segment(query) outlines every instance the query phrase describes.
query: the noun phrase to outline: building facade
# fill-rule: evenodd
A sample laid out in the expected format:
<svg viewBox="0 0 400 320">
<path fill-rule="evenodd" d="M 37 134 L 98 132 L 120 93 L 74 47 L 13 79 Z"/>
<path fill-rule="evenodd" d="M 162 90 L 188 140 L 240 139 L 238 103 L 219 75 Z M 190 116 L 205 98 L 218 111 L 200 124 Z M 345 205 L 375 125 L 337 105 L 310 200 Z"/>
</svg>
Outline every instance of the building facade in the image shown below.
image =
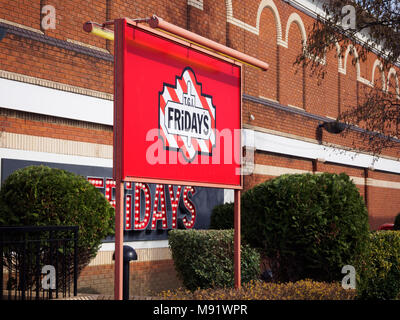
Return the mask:
<svg viewBox="0 0 400 320">
<path fill-rule="evenodd" d="M 346 173 L 353 179 L 368 207 L 371 229 L 377 229 L 381 224 L 393 221 L 400 208 L 400 162 L 396 148 L 386 150 L 377 161 L 371 154 L 357 152 L 357 144 L 362 144 L 355 132 L 344 136 L 317 131 L 321 122 L 335 120 L 339 113 L 357 104 L 366 88 L 377 87 L 400 95 L 398 78 L 400 67 L 394 66 L 384 73 L 378 56 L 372 51 L 365 60 L 353 65 L 351 57 L 357 55 L 357 45 L 344 48 L 345 56 L 339 57 L 332 51 L 320 60 L 326 69 L 326 77 L 321 82 L 309 69 L 293 64 L 306 43 L 308 33 L 320 8 L 314 1 L 303 0 L 291 1 L 265 0 L 101 0 L 91 1 L 69 0 L 0 0 L 0 142 L 1 182 L 16 169 L 32 164 L 44 164 L 69 170 L 85 176 L 105 193 L 106 197 L 113 203 L 112 159 L 113 153 L 113 42 L 85 33 L 81 27 L 85 21 L 102 22 L 120 17 L 145 18 L 155 14 L 169 22 L 266 62 L 271 66 L 266 73 L 245 65 L 243 75 L 242 120 L 246 135 L 246 147 L 254 150 L 254 164 L 249 175 L 244 176 L 245 190 L 261 182 L 285 173 L 321 172 Z M 138 252 L 138 261 L 132 264 L 132 292 L 139 295 L 179 286 L 168 246 L 165 227 L 161 226 L 149 233 L 135 231 L 131 210 L 125 218 L 126 240 Z M 98 255 L 80 276 L 79 286 L 107 294 L 113 294 L 113 243 L 110 239 L 105 241 Z M 187 185 L 188 198 L 194 203 L 185 203 L 182 199 L 181 214 L 189 214 L 189 205 L 193 204 L 197 211 L 195 228 L 208 228 L 210 210 L 215 204 L 233 201 L 233 193 L 229 190 L 190 189 Z M 154 195 L 155 186 L 149 184 L 149 194 Z M 132 193 L 132 186 L 126 185 L 127 196 Z"/>
</svg>

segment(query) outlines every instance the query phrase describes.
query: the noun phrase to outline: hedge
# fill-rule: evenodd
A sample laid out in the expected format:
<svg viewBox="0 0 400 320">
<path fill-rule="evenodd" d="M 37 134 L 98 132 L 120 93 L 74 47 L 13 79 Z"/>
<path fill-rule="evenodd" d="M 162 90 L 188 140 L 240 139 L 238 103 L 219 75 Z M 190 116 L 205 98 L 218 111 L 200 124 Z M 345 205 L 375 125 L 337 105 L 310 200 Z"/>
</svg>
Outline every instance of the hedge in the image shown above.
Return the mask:
<svg viewBox="0 0 400 320">
<path fill-rule="evenodd" d="M 383 300 L 400 298 L 400 232 L 396 231 L 378 231 L 370 233 L 368 244 L 363 254 L 356 264 L 357 286 L 356 286 L 359 299 L 376 299 Z"/>
<path fill-rule="evenodd" d="M 342 278 L 341 269 L 344 265 L 352 264 L 354 260 L 363 249 L 369 233 L 368 214 L 365 204 L 356 186 L 346 174 L 305 174 L 283 175 L 260 184 L 245 192 L 241 197 L 242 207 L 241 222 L 243 239 L 251 246 L 258 249 L 261 254 L 269 258 L 275 281 L 295 281 L 308 278 L 320 281 L 338 281 Z M 211 224 L 217 228 L 224 228 L 225 223 L 229 227 L 233 222 L 233 204 L 224 204 L 214 209 L 211 219 Z"/>
<path fill-rule="evenodd" d="M 225 229 L 233 229 L 234 227 L 234 219 L 233 215 L 234 211 L 234 204 L 232 203 L 224 203 L 226 204 L 221 204 L 214 207 L 211 214 L 210 221 L 210 229 L 224 230 Z"/>
<path fill-rule="evenodd" d="M 170 230 L 168 236 L 173 260 L 178 276 L 182 281 L 185 287 L 190 290 L 194 290 L 198 288 L 223 287 L 232 287 L 234 284 L 234 267 L 233 263 L 234 249 L 234 230 Z M 242 245 L 241 250 L 241 272 L 242 282 L 246 282 L 259 278 L 260 268 L 260 257 L 257 251 L 246 245 Z"/>
<path fill-rule="evenodd" d="M 176 290 L 168 291 L 164 291 L 159 294 L 159 299 L 172 300 L 354 300 L 356 297 L 356 291 L 351 289 L 343 289 L 340 283 L 336 282 L 332 283 L 318 282 L 307 279 L 295 282 L 279 283 L 267 283 L 260 281 L 251 281 L 244 284 L 240 290 L 230 288 L 204 289 L 200 289 L 193 291 L 185 290 L 181 288 Z"/>
</svg>

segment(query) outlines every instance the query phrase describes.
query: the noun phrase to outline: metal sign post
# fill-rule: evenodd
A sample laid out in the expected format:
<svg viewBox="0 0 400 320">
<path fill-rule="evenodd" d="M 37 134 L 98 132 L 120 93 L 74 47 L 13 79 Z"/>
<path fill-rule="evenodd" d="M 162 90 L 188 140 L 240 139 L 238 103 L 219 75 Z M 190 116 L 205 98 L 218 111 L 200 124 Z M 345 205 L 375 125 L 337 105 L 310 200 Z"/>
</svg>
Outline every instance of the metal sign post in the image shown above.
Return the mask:
<svg viewBox="0 0 400 320">
<path fill-rule="evenodd" d="M 241 244 L 241 225 L 240 221 L 241 217 L 241 190 L 234 190 L 234 280 L 235 288 L 238 289 L 241 287 L 241 250 L 240 252 Z"/>
<path fill-rule="evenodd" d="M 116 196 L 115 219 L 115 249 L 114 284 L 114 296 L 115 300 L 122 300 L 123 296 L 123 233 L 124 201 L 124 183 L 117 179 L 116 188 Z"/>
<path fill-rule="evenodd" d="M 125 18 L 107 22 L 101 25 L 89 22 L 83 26 L 86 31 L 115 40 L 114 85 L 114 140 L 113 173 L 116 183 L 115 256 L 115 300 L 122 300 L 124 189 L 124 182 L 134 182 L 172 184 L 234 189 L 234 256 L 235 288 L 241 287 L 240 249 L 240 198 L 243 182 L 241 162 L 242 96 L 242 65 L 247 64 L 265 71 L 269 64 L 166 22 L 154 15 L 152 18 L 133 20 Z M 172 157 L 179 160 L 175 163 L 156 164 Z M 115 24 L 115 33 L 104 28 L 109 24 Z"/>
</svg>

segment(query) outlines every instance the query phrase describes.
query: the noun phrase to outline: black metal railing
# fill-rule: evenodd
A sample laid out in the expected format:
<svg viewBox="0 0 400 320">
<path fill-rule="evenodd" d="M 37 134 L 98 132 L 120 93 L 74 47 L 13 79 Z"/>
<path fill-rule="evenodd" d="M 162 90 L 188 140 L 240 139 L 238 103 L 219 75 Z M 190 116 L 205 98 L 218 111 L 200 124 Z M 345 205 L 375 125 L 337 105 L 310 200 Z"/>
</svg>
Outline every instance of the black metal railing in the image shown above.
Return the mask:
<svg viewBox="0 0 400 320">
<path fill-rule="evenodd" d="M 53 226 L 39 227 L 33 226 L 31 227 L 0 227 L 0 299 L 17 300 L 50 299 L 71 296 L 71 285 L 73 285 L 73 296 L 77 295 L 78 260 L 77 256 L 78 226 Z"/>
</svg>

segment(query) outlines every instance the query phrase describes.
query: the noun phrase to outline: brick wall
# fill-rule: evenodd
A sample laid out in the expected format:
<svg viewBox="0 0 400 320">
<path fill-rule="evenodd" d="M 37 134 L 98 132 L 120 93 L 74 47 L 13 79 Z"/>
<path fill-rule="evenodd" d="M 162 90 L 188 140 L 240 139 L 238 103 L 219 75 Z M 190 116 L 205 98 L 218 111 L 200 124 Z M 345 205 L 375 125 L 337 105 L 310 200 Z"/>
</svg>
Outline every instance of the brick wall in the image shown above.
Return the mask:
<svg viewBox="0 0 400 320">
<path fill-rule="evenodd" d="M 153 296 L 162 291 L 167 290 L 172 290 L 182 286 L 180 281 L 177 276 L 172 260 L 168 260 L 148 261 L 132 261 L 130 264 L 130 279 L 129 283 L 130 289 L 130 296 Z M 79 276 L 78 283 L 78 293 L 95 293 L 114 296 L 114 264 L 91 266 L 86 267 Z"/>
<path fill-rule="evenodd" d="M 75 41 L 112 53 L 112 44 L 103 39 L 85 33 L 82 29 L 82 23 L 87 20 L 102 21 L 119 17 L 147 17 L 154 13 L 173 23 L 198 33 L 213 40 L 245 52 L 269 63 L 271 68 L 265 73 L 247 66 L 244 67 L 244 93 L 257 97 L 261 96 L 278 102 L 283 105 L 295 106 L 316 115 L 336 118 L 339 112 L 355 105 L 367 86 L 357 80 L 361 77 L 372 82 L 372 69 L 377 58 L 372 52 L 366 61 L 360 63 L 358 76 L 356 67 L 352 63 L 353 49 L 348 52 L 342 60 L 342 68 L 346 74 L 338 72 L 339 62 L 334 52 L 330 52 L 326 58 L 327 77 L 319 83 L 317 78 L 311 75 L 311 70 L 293 64 L 297 56 L 302 50 L 302 41 L 306 40 L 304 34 L 312 25 L 313 21 L 311 17 L 282 1 L 269 2 L 275 5 L 276 11 L 266 6 L 258 17 L 258 12 L 261 1 L 203 1 L 203 10 L 186 4 L 185 1 L 136 1 L 134 5 L 127 1 L 121 0 L 115 1 L 103 0 L 94 2 L 49 0 L 27 2 L 20 1 L 3 1 L 0 10 L 0 18 L 35 29 L 46 37 L 55 38 L 66 42 Z M 0 43 L 0 56 L 3 70 L 107 93 L 113 94 L 113 61 L 107 61 L 24 37 L 8 34 Z M 308 123 L 292 114 L 275 114 L 265 118 L 270 111 L 250 104 L 244 101 L 244 122 L 249 123 L 248 112 L 256 112 L 258 122 L 253 124 L 267 128 L 290 133 L 296 132 L 300 136 L 315 138 L 315 131 L 308 128 L 315 128 L 318 122 Z M 42 30 L 40 8 L 47 3 L 56 7 L 56 30 Z M 227 22 L 227 3 L 232 2 L 233 17 L 258 30 L 256 34 L 236 25 Z M 278 41 L 276 15 L 280 18 L 280 45 Z M 338 137 L 325 135 L 324 141 L 335 143 Z M 395 91 L 396 81 L 393 75 L 389 80 L 391 90 Z M 340 141 L 342 145 L 351 147 L 351 139 L 347 138 Z M 376 72 L 375 81 L 380 82 L 380 72 Z M 395 72 L 399 73 L 399 67 L 394 67 Z M 387 155 L 395 155 L 390 150 Z"/>
</svg>

